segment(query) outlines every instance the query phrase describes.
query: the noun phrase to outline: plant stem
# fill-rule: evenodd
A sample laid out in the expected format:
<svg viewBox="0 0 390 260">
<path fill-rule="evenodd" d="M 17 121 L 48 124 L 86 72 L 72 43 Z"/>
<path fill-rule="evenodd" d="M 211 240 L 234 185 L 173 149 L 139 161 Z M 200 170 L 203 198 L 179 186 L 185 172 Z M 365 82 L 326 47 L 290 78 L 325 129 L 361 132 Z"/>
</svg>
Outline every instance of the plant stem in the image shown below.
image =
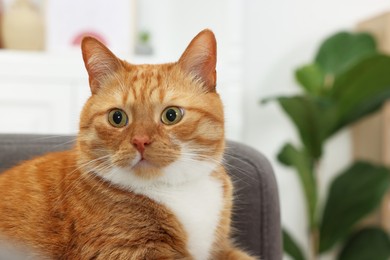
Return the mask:
<svg viewBox="0 0 390 260">
<path fill-rule="evenodd" d="M 318 256 L 319 240 L 319 231 L 317 226 L 310 231 L 310 243 L 311 247 L 310 258 L 308 259 L 312 260 L 316 260 Z"/>
<path fill-rule="evenodd" d="M 317 214 L 316 215 L 315 213 L 314 219 L 315 219 L 313 224 L 310 229 L 310 240 L 311 250 L 310 258 L 311 260 L 315 260 L 318 258 L 319 244 L 319 230 L 318 221 L 316 220 L 317 216 Z M 318 192 L 320 185 L 320 179 L 319 172 L 320 164 L 320 160 L 315 160 L 314 163 L 314 167 L 313 172 L 315 180 L 314 182 L 316 186 L 317 195 L 316 196 L 318 202 Z M 315 212 L 317 213 L 317 209 L 316 207 Z M 318 203 L 315 204 L 318 205 Z"/>
</svg>

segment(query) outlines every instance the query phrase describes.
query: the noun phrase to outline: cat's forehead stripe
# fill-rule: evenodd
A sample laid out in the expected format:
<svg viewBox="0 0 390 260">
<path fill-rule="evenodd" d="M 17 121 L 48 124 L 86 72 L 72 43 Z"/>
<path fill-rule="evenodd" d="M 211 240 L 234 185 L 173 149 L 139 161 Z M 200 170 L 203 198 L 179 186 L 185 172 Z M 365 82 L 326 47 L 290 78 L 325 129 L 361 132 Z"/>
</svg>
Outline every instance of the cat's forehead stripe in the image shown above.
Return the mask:
<svg viewBox="0 0 390 260">
<path fill-rule="evenodd" d="M 129 95 L 132 97 L 126 97 L 127 102 L 133 102 L 136 100 L 140 100 L 142 103 L 145 102 L 151 98 L 158 98 L 159 102 L 163 102 L 165 97 L 165 91 L 166 83 L 163 81 L 167 76 L 165 71 L 161 71 L 161 69 L 153 67 L 152 65 L 142 65 L 132 71 L 131 78 L 129 86 L 131 92 Z"/>
<path fill-rule="evenodd" d="M 124 105 L 128 103 L 129 99 L 129 91 L 130 91 L 128 87 L 126 90 L 126 91 L 123 92 L 122 100 L 122 104 L 124 104 Z"/>
</svg>

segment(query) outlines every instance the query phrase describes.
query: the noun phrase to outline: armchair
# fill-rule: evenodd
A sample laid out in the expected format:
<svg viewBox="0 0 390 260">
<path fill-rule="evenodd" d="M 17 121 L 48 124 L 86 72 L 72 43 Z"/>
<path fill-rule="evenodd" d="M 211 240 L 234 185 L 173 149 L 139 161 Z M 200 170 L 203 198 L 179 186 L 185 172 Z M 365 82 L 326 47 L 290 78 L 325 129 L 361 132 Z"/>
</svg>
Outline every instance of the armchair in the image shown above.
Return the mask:
<svg viewBox="0 0 390 260">
<path fill-rule="evenodd" d="M 265 260 L 280 260 L 282 256 L 280 213 L 277 187 L 273 171 L 270 164 L 262 154 L 247 146 L 236 142 L 228 141 L 225 156 L 225 165 L 228 172 L 232 177 L 235 189 L 235 202 L 233 212 L 233 233 L 234 241 L 243 248 Z M 0 134 L 0 173 L 22 161 L 51 151 L 64 150 L 70 148 L 75 138 L 71 136 L 16 135 L 10 134 Z M 4 258 L 7 254 L 0 249 L 0 259 Z"/>
</svg>

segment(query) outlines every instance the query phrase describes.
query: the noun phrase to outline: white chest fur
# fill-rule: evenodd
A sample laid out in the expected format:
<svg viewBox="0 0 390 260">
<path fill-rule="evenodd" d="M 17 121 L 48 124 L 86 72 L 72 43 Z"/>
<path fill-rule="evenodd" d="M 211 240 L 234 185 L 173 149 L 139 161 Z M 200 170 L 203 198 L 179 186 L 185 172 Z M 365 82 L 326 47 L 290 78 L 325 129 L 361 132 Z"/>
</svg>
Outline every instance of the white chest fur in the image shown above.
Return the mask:
<svg viewBox="0 0 390 260">
<path fill-rule="evenodd" d="M 215 231 L 219 223 L 220 213 L 222 209 L 223 199 L 223 192 L 221 184 L 215 179 L 210 176 L 206 176 L 192 182 L 181 185 L 167 187 L 161 186 L 154 187 L 151 189 L 144 189 L 136 191 L 145 195 L 169 208 L 177 217 L 184 227 L 188 237 L 188 249 L 195 259 L 200 260 L 207 260 L 210 253 L 211 247 L 215 237 Z"/>
<path fill-rule="evenodd" d="M 204 260 L 208 259 L 215 236 L 215 232 L 219 223 L 221 213 L 223 206 L 223 192 L 222 183 L 216 179 L 210 176 L 215 167 L 213 164 L 199 162 L 191 167 L 186 167 L 186 170 L 182 170 L 179 163 L 174 165 L 165 172 L 162 182 L 149 182 L 141 179 L 127 171 L 116 168 L 112 170 L 111 174 L 101 176 L 110 181 L 123 187 L 128 188 L 134 192 L 144 195 L 169 208 L 175 215 L 183 226 L 186 232 L 188 239 L 188 249 L 192 256 L 197 260 Z M 187 180 L 182 182 L 179 180 Z"/>
</svg>

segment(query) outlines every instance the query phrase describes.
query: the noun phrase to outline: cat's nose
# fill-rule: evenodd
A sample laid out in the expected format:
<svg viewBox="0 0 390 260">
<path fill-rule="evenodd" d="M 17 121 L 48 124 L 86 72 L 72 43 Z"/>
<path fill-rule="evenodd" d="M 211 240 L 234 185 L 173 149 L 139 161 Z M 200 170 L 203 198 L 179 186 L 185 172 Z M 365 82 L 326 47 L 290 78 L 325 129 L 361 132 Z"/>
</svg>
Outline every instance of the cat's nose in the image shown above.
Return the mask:
<svg viewBox="0 0 390 260">
<path fill-rule="evenodd" d="M 143 136 L 134 136 L 132 140 L 132 143 L 138 151 L 142 154 L 144 153 L 145 147 L 151 143 L 151 141 L 149 137 L 145 135 L 141 135 Z"/>
</svg>

